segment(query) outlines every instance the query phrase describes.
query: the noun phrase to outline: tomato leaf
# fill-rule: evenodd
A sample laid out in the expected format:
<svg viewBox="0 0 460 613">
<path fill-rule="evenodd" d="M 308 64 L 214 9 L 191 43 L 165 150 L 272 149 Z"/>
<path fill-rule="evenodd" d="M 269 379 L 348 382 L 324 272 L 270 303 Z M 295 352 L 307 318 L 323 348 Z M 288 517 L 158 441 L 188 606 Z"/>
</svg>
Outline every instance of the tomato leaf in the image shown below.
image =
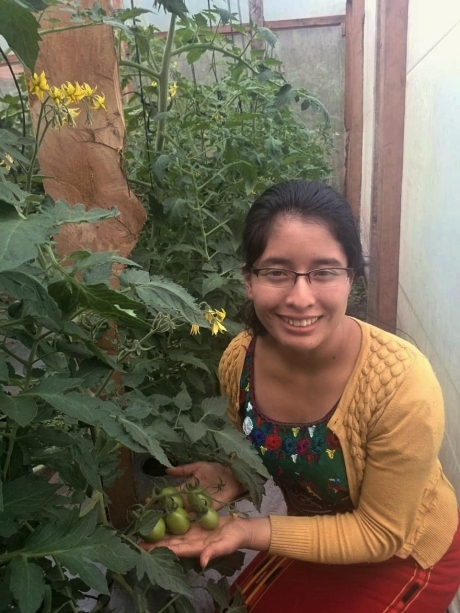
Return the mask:
<svg viewBox="0 0 460 613">
<path fill-rule="evenodd" d="M 188 584 L 182 568 L 178 562 L 176 557 L 169 549 L 162 547 L 158 547 L 150 553 L 142 552 L 136 566 L 138 580 L 140 580 L 146 575 L 151 582 L 165 589 L 191 597 L 192 592 Z"/>
<path fill-rule="evenodd" d="M 234 428 L 231 424 L 226 424 L 221 431 L 213 430 L 212 431 L 217 441 L 229 456 L 234 453 L 250 467 L 268 479 L 270 476 L 260 457 L 254 449 L 247 444 L 247 440 L 245 436 Z"/>
<path fill-rule="evenodd" d="M 10 588 L 20 607 L 21 613 L 36 613 L 42 603 L 45 591 L 44 571 L 36 564 L 28 562 L 26 557 L 18 556 L 9 564 L 9 569 L 11 573 Z"/>
</svg>

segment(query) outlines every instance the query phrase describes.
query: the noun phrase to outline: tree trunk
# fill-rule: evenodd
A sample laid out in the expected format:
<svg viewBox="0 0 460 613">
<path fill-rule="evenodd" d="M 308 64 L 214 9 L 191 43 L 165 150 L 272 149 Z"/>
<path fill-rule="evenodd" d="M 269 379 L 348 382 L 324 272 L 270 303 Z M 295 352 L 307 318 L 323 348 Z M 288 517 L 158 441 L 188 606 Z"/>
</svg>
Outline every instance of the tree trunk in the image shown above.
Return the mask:
<svg viewBox="0 0 460 613">
<path fill-rule="evenodd" d="M 37 73 L 44 70 L 49 84 L 58 86 L 68 81 L 97 85 L 97 94 L 104 94 L 107 111 L 91 111 L 93 125 L 84 125 L 85 113 L 83 109 L 77 121 L 78 127 L 63 127 L 58 130 L 49 128 L 40 149 L 39 157 L 42 174 L 51 177 L 44 180 L 45 191 L 55 199 L 64 199 L 70 204 L 83 203 L 87 209 L 118 207 L 119 217 L 92 224 L 75 224 L 64 226 L 56 238 L 57 250 L 60 256 L 66 256 L 77 250 L 88 249 L 93 252 L 114 251 L 127 258 L 136 245 L 146 214 L 140 202 L 130 190 L 123 171 L 122 158 L 125 128 L 113 30 L 108 26 L 93 26 L 44 35 L 35 69 Z M 134 503 L 136 497 L 129 450 L 124 450 L 121 457 L 121 467 L 125 469 L 124 475 L 108 493 L 112 501 L 110 516 L 115 525 L 126 524 L 126 509 Z M 46 17 L 58 18 L 57 28 L 69 24 L 69 13 L 49 9 L 41 23 L 46 24 Z M 38 99 L 30 98 L 32 117 L 36 124 L 39 105 Z M 81 8 L 91 8 L 94 0 L 81 0 Z M 99 0 L 103 8 L 109 13 L 109 0 Z M 117 332 L 113 330 L 104 345 L 110 344 L 110 337 Z"/>
</svg>

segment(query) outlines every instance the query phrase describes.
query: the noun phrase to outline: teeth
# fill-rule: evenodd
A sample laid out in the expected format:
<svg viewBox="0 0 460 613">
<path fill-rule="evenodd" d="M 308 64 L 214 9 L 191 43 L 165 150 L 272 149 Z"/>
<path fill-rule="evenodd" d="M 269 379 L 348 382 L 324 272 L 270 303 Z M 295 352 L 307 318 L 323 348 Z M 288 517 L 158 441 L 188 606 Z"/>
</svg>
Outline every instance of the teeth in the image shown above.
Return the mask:
<svg viewBox="0 0 460 613">
<path fill-rule="evenodd" d="M 296 319 L 292 319 L 284 317 L 283 316 L 283 320 L 289 324 L 295 327 L 306 327 L 311 325 L 316 322 L 319 318 L 320 317 L 316 317 L 305 319 L 300 319 L 302 320 Z"/>
</svg>

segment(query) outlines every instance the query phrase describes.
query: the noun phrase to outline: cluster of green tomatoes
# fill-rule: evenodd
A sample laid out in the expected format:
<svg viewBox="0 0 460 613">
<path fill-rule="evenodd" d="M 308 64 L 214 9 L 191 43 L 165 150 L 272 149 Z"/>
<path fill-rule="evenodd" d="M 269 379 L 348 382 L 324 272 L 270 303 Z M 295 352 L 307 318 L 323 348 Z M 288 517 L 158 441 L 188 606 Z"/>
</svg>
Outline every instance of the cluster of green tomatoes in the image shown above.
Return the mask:
<svg viewBox="0 0 460 613">
<path fill-rule="evenodd" d="M 150 532 L 142 537 L 147 542 L 154 543 L 163 539 L 167 531 L 174 535 L 183 535 L 190 529 L 192 521 L 197 521 L 202 528 L 208 530 L 213 530 L 219 526 L 219 516 L 215 509 L 212 508 L 212 498 L 198 485 L 190 489 L 186 488 L 180 491 L 172 486 L 165 486 L 153 499 L 160 508 L 163 514 Z M 191 518 L 185 507 L 184 498 L 188 500 L 188 506 L 194 514 Z"/>
</svg>

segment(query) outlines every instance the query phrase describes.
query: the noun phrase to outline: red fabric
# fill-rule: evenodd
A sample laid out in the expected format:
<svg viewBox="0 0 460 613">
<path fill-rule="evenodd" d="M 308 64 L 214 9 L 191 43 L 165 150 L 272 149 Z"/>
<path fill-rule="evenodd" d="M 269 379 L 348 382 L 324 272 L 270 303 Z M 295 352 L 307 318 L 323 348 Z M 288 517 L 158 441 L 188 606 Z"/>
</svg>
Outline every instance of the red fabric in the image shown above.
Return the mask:
<svg viewBox="0 0 460 613">
<path fill-rule="evenodd" d="M 304 562 L 262 553 L 258 555 L 237 579 L 234 585 L 241 590 L 248 608 L 248 613 L 382 613 L 444 613 L 460 587 L 460 526 L 450 548 L 443 557 L 434 567 L 424 570 L 411 558 L 403 560 L 396 556 L 384 562 L 371 564 L 329 565 Z"/>
</svg>

